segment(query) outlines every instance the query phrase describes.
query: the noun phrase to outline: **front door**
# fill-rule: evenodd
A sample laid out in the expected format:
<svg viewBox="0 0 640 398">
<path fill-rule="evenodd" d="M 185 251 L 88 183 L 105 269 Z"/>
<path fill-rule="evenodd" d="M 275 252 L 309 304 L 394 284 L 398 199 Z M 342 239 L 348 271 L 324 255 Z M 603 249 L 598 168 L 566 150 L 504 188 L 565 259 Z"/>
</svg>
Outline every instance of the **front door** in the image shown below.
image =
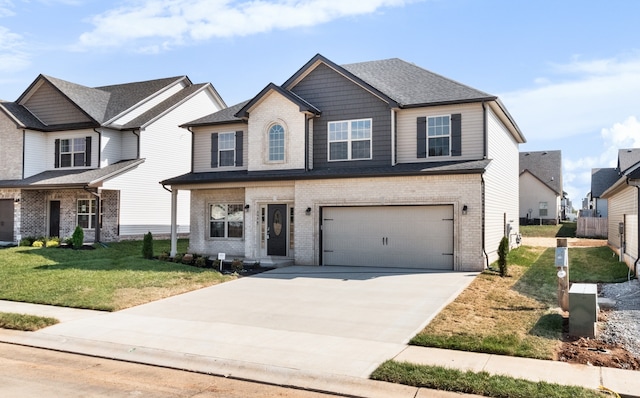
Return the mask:
<svg viewBox="0 0 640 398">
<path fill-rule="evenodd" d="M 14 240 L 13 234 L 14 220 L 14 202 L 13 198 L 8 200 L 0 200 L 0 241 L 4 241 L 11 242 Z"/>
<path fill-rule="evenodd" d="M 267 255 L 282 256 L 286 256 L 287 230 L 287 204 L 277 204 L 275 205 L 268 205 L 268 215 L 267 234 L 268 238 L 267 245 Z"/>
<path fill-rule="evenodd" d="M 52 200 L 54 201 L 50 201 L 49 218 L 49 236 L 54 237 L 60 237 L 60 201 L 56 200 Z"/>
</svg>

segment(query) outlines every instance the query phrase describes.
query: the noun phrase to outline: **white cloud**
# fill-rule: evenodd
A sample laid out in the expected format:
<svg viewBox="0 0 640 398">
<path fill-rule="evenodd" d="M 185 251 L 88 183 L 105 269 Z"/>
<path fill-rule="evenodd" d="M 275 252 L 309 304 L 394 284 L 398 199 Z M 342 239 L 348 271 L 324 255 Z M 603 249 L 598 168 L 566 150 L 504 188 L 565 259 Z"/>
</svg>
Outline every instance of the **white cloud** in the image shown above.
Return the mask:
<svg viewBox="0 0 640 398">
<path fill-rule="evenodd" d="M 8 72 L 20 70 L 24 68 L 30 64 L 29 55 L 21 49 L 25 46 L 20 35 L 12 32 L 8 29 L 0 25 L 0 72 Z"/>
<path fill-rule="evenodd" d="M 600 60 L 582 61 L 575 59 L 570 64 L 552 66 L 553 76 L 539 77 L 535 81 L 538 85 L 531 89 L 507 93 L 500 96 L 518 123 L 528 140 L 552 140 L 561 137 L 565 138 L 602 129 L 639 112 L 637 98 L 637 94 L 640 90 L 640 55 L 636 54 L 628 59 L 613 58 Z"/>
<path fill-rule="evenodd" d="M 144 52 L 158 52 L 193 41 L 238 36 L 244 36 L 279 29 L 313 26 L 341 18 L 372 13 L 384 7 L 402 6 L 413 0 L 362 0 L 358 1 L 332 0 L 277 0 L 273 1 L 257 0 L 240 2 L 227 0 L 140 0 L 134 4 L 113 9 L 91 18 L 90 23 L 94 25 L 94 29 L 80 35 L 77 48 L 82 49 L 126 46 L 133 45 L 138 50 Z"/>
<path fill-rule="evenodd" d="M 13 16 L 16 14 L 13 10 L 14 6 L 11 0 L 0 0 L 0 17 L 6 17 Z"/>
</svg>

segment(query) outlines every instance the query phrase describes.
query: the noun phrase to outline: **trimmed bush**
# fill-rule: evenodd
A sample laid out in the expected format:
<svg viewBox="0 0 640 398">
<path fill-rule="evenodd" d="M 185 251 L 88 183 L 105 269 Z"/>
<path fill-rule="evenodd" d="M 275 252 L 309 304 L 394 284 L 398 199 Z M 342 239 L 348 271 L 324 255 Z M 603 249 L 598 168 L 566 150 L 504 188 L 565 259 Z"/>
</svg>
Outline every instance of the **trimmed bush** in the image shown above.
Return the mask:
<svg viewBox="0 0 640 398">
<path fill-rule="evenodd" d="M 78 225 L 75 229 L 72 235 L 72 245 L 75 250 L 81 249 L 84 243 L 84 232 L 82 228 Z"/>
<path fill-rule="evenodd" d="M 44 242 L 40 240 L 37 240 L 33 242 L 32 247 L 35 247 L 40 248 L 44 246 Z"/>
<path fill-rule="evenodd" d="M 498 254 L 499 258 L 498 261 L 500 273 L 501 276 L 504 277 L 508 275 L 508 271 L 507 256 L 509 252 L 509 240 L 506 236 L 501 239 L 498 250 Z"/>
<path fill-rule="evenodd" d="M 142 254 L 143 258 L 148 259 L 152 259 L 153 257 L 153 237 L 151 232 L 150 231 L 146 234 L 145 234 L 143 239 Z"/>
<path fill-rule="evenodd" d="M 36 238 L 34 237 L 24 237 L 26 238 L 22 238 L 19 243 L 19 246 L 26 246 L 30 247 L 35 242 Z"/>
</svg>

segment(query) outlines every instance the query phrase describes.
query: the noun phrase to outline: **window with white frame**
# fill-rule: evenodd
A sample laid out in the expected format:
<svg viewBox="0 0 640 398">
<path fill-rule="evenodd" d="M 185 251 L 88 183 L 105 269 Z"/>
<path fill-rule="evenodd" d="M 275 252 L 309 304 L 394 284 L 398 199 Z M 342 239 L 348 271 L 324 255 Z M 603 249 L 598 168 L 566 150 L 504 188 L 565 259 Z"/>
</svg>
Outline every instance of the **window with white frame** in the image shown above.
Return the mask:
<svg viewBox="0 0 640 398">
<path fill-rule="evenodd" d="M 371 159 L 372 123 L 372 119 L 361 119 L 357 120 L 328 122 L 328 132 L 329 146 L 328 153 L 329 161 L 352 160 L 356 160 Z"/>
<path fill-rule="evenodd" d="M 285 131 L 283 126 L 279 124 L 274 124 L 269 128 L 268 135 L 268 160 L 271 162 L 279 162 L 284 161 L 285 147 Z"/>
<path fill-rule="evenodd" d="M 429 157 L 450 156 L 450 148 L 451 130 L 450 115 L 444 116 L 427 117 L 427 152 Z"/>
<path fill-rule="evenodd" d="M 90 229 L 95 228 L 96 216 L 96 199 L 79 199 L 77 202 L 77 225 L 85 229 Z"/>
<path fill-rule="evenodd" d="M 229 166 L 235 166 L 235 152 L 236 142 L 235 133 L 231 132 L 232 133 L 218 133 L 218 153 L 219 165 L 220 167 Z"/>
<path fill-rule="evenodd" d="M 243 238 L 244 208 L 242 204 L 209 204 L 209 210 L 210 217 L 209 224 L 210 224 L 209 233 L 210 238 Z"/>
<path fill-rule="evenodd" d="M 540 217 L 544 217 L 548 216 L 548 203 L 546 202 L 539 202 L 539 215 Z"/>
<path fill-rule="evenodd" d="M 71 139 L 61 139 L 60 142 L 59 161 L 60 167 L 71 167 L 84 166 L 86 163 L 85 159 L 86 151 L 86 142 L 85 138 L 75 138 Z"/>
</svg>

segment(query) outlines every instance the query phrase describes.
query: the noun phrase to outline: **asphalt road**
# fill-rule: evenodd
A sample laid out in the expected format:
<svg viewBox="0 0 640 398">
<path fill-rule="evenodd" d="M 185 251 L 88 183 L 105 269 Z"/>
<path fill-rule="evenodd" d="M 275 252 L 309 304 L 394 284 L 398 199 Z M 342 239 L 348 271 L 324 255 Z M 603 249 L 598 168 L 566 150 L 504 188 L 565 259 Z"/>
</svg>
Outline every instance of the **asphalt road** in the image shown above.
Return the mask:
<svg viewBox="0 0 640 398">
<path fill-rule="evenodd" d="M 251 398 L 255 397 L 302 398 L 326 398 L 334 396 L 324 394 L 268 385 L 170 369 L 46 350 L 9 344 L 0 343 L 0 396 L 30 398 L 57 397 L 73 398 L 78 397 L 143 397 L 166 398 L 186 397 L 197 398 Z"/>
</svg>

